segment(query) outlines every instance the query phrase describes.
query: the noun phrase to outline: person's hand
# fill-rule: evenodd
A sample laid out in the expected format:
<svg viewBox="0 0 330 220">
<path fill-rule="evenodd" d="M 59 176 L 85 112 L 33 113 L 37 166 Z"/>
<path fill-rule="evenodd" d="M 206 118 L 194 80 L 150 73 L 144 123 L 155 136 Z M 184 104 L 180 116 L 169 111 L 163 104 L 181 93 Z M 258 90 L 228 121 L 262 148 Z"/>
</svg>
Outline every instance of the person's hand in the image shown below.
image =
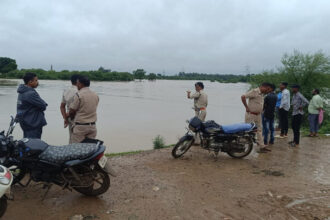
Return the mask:
<svg viewBox="0 0 330 220">
<path fill-rule="evenodd" d="M 69 123 L 68 119 L 64 119 L 64 128 L 66 128 L 69 124 Z"/>
<path fill-rule="evenodd" d="M 190 94 L 192 92 L 189 90 L 185 92 L 189 93 L 187 94 Z"/>
</svg>

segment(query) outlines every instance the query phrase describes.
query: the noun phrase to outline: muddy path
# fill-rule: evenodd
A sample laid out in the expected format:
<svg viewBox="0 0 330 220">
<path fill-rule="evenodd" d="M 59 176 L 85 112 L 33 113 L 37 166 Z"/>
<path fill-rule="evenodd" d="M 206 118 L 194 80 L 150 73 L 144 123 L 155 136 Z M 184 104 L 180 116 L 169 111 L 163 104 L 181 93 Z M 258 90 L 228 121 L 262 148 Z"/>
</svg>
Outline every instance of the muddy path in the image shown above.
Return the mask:
<svg viewBox="0 0 330 220">
<path fill-rule="evenodd" d="M 295 220 L 306 219 L 319 220 L 330 219 L 330 139 L 314 138 L 303 138 L 299 148 L 289 148 L 286 143 L 288 140 L 279 140 L 272 148 L 272 153 L 262 154 L 253 153 L 245 159 L 241 160 L 233 159 L 224 154 L 220 154 L 217 158 L 198 147 L 194 147 L 181 159 L 172 159 L 169 149 L 145 152 L 135 155 L 111 158 L 111 163 L 119 174 L 118 178 L 112 178 L 111 189 L 105 194 L 97 198 L 91 198 L 83 196 L 75 192 L 64 191 L 54 185 L 43 202 L 42 199 L 44 191 L 41 185 L 34 184 L 26 188 L 14 187 L 15 200 L 9 202 L 8 210 L 3 219 L 11 220 L 26 219 L 40 220 L 47 219 L 51 220 L 60 219 L 127 219 L 131 220 L 146 219 L 240 219 L 248 220 L 267 219 L 288 219 Z"/>
</svg>

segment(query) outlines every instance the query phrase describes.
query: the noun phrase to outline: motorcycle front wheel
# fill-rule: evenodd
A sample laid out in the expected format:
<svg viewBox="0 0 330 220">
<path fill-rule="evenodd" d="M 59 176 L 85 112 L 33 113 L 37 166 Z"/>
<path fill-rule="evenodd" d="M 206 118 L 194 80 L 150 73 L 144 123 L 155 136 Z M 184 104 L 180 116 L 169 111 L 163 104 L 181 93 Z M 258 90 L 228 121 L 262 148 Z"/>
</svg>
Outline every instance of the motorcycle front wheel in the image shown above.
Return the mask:
<svg viewBox="0 0 330 220">
<path fill-rule="evenodd" d="M 187 136 L 183 137 L 179 140 L 179 141 L 174 147 L 172 151 L 172 155 L 174 158 L 178 158 L 185 154 L 193 144 L 194 142 L 194 138 Z"/>
<path fill-rule="evenodd" d="M 250 154 L 253 148 L 253 140 L 248 138 L 242 138 L 245 140 L 242 140 L 240 144 L 243 145 L 243 151 L 236 151 L 233 149 L 227 152 L 228 155 L 234 158 L 236 158 L 240 159 L 245 157 Z"/>
<path fill-rule="evenodd" d="M 104 193 L 109 189 L 110 185 L 110 178 L 108 174 L 99 168 L 100 169 L 94 169 L 93 172 L 93 182 L 91 186 L 87 187 L 73 187 L 76 191 L 87 196 L 96 196 L 100 195 Z"/>
</svg>

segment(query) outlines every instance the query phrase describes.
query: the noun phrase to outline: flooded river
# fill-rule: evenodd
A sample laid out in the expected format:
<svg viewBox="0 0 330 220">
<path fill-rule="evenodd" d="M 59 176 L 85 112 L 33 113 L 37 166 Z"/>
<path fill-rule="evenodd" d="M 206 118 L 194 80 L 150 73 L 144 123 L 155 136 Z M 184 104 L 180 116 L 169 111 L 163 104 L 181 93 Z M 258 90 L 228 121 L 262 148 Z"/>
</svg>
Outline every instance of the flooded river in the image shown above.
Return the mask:
<svg viewBox="0 0 330 220">
<path fill-rule="evenodd" d="M 194 90 L 194 81 L 177 81 L 157 80 L 159 81 L 113 82 L 91 82 L 91 89 L 97 92 L 100 98 L 100 103 L 98 109 L 98 123 L 97 121 L 98 134 L 97 138 L 104 140 L 108 148 L 107 152 L 122 152 L 136 150 L 144 150 L 152 148 L 152 141 L 158 134 L 164 137 L 166 144 L 172 144 L 176 142 L 178 138 L 184 134 L 186 125 L 185 120 L 190 118 L 195 114 L 192 109 L 193 101 L 186 98 L 186 90 Z M 249 87 L 249 85 L 240 83 L 234 84 L 225 84 L 214 82 L 205 81 L 205 91 L 209 97 L 209 102 L 207 120 L 214 120 L 221 124 L 228 124 L 244 121 L 244 109 L 240 99 L 241 94 L 245 92 Z M 42 98 L 49 104 L 45 114 L 48 124 L 44 129 L 43 138 L 47 143 L 54 145 L 60 145 L 67 144 L 68 140 L 68 130 L 63 128 L 63 122 L 59 108 L 63 91 L 71 84 L 67 81 L 56 81 L 40 80 L 40 85 L 37 90 Z M 1 106 L 0 123 L 0 130 L 7 129 L 10 115 L 16 115 L 17 88 L 16 84 L 9 86 L 0 86 L 0 100 Z M 21 127 L 17 126 L 14 133 L 15 138 L 18 139 L 22 137 Z M 20 83 L 20 80 L 12 80 Z"/>
</svg>

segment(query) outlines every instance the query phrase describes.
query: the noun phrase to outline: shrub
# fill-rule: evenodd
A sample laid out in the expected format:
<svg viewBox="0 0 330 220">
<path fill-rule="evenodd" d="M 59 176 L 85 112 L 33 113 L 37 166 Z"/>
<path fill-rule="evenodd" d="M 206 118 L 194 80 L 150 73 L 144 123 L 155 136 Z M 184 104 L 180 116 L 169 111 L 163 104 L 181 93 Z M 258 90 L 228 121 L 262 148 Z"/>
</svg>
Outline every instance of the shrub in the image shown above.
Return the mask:
<svg viewBox="0 0 330 220">
<path fill-rule="evenodd" d="M 164 138 L 162 136 L 158 135 L 153 141 L 154 150 L 155 149 L 159 149 L 167 147 L 165 145 L 165 143 Z"/>
</svg>

